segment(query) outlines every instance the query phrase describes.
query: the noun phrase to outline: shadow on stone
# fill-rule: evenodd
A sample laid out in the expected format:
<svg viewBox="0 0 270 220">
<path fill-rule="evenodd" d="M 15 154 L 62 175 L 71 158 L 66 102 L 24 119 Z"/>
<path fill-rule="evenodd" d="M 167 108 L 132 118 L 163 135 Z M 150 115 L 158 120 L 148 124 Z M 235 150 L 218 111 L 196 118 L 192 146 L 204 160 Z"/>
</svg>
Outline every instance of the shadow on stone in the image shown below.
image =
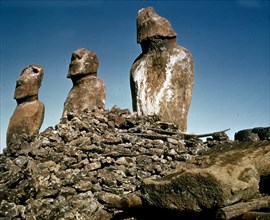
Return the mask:
<svg viewBox="0 0 270 220">
<path fill-rule="evenodd" d="M 270 175 L 266 176 L 261 176 L 260 179 L 259 185 L 259 189 L 261 193 L 270 195 L 270 187 L 269 189 L 270 183 Z"/>
<path fill-rule="evenodd" d="M 115 215 L 112 219 L 115 220 L 122 220 L 132 218 L 134 218 L 138 220 L 147 220 L 151 219 L 160 220 L 168 219 L 172 220 L 176 220 L 180 219 L 185 220 L 202 219 L 206 219 L 210 220 L 215 219 L 214 213 L 213 210 L 211 212 L 206 210 L 202 212 L 198 213 L 192 212 L 181 212 L 172 210 L 164 209 L 158 209 L 150 207 L 139 207 L 141 208 L 136 207 L 138 208 L 133 208 L 125 210 L 122 212 Z"/>
</svg>

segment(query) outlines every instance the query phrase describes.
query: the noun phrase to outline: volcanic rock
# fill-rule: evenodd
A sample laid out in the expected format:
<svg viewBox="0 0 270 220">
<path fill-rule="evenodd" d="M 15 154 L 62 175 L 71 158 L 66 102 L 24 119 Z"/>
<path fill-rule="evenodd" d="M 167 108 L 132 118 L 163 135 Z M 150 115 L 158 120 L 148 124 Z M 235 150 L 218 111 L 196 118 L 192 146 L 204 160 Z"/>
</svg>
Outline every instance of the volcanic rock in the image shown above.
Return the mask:
<svg viewBox="0 0 270 220">
<path fill-rule="evenodd" d="M 177 130 L 177 125 L 162 121 L 156 116 L 146 116 L 115 106 L 110 110 L 106 110 L 95 107 L 80 114 L 69 113 L 67 117 L 54 127 L 50 127 L 36 136 L 35 139 L 26 139 L 16 145 L 16 152 L 10 152 L 6 148 L 0 158 L 0 218 L 7 219 L 123 219 L 163 219 L 164 215 L 171 219 L 176 219 L 181 212 L 167 214 L 171 207 L 171 200 L 165 200 L 175 193 L 177 197 L 175 205 L 185 195 L 193 194 L 186 199 L 186 209 L 192 210 L 196 207 L 210 207 L 214 204 L 221 204 L 223 195 L 227 195 L 231 186 L 233 192 L 226 198 L 235 202 L 258 193 L 258 178 L 262 179 L 259 185 L 260 193 L 269 193 L 269 146 L 265 141 L 256 143 L 232 141 L 221 138 L 204 142 L 196 137 L 202 135 L 185 135 Z M 151 178 L 151 183 L 169 183 L 174 174 L 177 185 L 170 186 L 164 185 L 164 188 L 145 186 L 149 181 L 144 178 Z M 161 209 L 152 209 L 149 205 L 149 199 L 154 200 L 152 194 L 157 194 L 157 200 L 166 203 Z M 196 178 L 189 178 L 186 183 L 177 172 L 196 174 Z M 231 159 L 231 164 L 226 163 L 227 159 Z M 225 178 L 219 179 L 223 172 Z M 218 191 L 220 185 L 225 188 Z M 158 198 L 163 194 L 164 200 Z M 198 218 L 184 218 L 185 219 L 204 219 Z M 150 193 L 145 187 L 151 188 Z M 258 160 L 255 165 L 255 155 Z M 210 211 L 215 213 L 215 208 Z M 226 183 L 221 181 L 228 179 Z"/>
<path fill-rule="evenodd" d="M 235 133 L 235 140 L 242 141 L 251 141 L 266 140 L 270 140 L 270 127 L 255 127 L 257 128 L 247 129 L 241 130 Z"/>
<path fill-rule="evenodd" d="M 149 8 L 144 8 L 140 10 L 139 9 L 137 20 L 137 43 L 143 43 L 141 42 L 146 41 L 149 39 L 160 38 L 164 37 L 165 38 L 173 38 L 177 36 L 168 20 L 162 17 L 161 17 L 157 14 L 156 13 L 152 7 L 147 7 Z"/>
<path fill-rule="evenodd" d="M 200 212 L 208 210 L 212 210 L 254 198 L 264 192 L 261 182 L 263 177 L 270 175 L 270 145 L 269 141 L 262 141 L 258 142 L 249 142 L 217 145 L 213 148 L 202 155 L 197 157 L 189 163 L 178 166 L 174 173 L 159 179 L 144 179 L 141 190 L 144 200 L 148 205 L 171 210 L 176 210 L 182 212 Z"/>
<path fill-rule="evenodd" d="M 0 155 L 0 218 L 4 217 L 8 219 L 16 218 L 57 219 L 85 219 L 110 219 L 118 213 L 123 213 L 128 208 L 137 208 L 143 206 L 140 191 L 141 182 L 144 178 L 151 177 L 160 178 L 173 171 L 176 166 L 192 157 L 191 152 L 197 148 L 195 144 L 189 147 L 178 132 L 176 126 L 170 123 L 162 122 L 155 116 L 143 116 L 115 106 L 110 110 L 105 110 L 95 107 L 90 111 L 85 111 L 80 114 L 68 114 L 68 118 L 62 121 L 54 127 L 49 127 L 32 140 L 25 140 L 16 145 L 17 151 L 11 155 L 10 151 L 5 150 L 4 155 Z M 208 149 L 206 142 L 203 150 L 200 146 L 200 152 Z M 172 135 L 163 135 L 167 133 L 172 133 Z"/>
<path fill-rule="evenodd" d="M 168 20 L 156 14 L 152 6 L 139 10 L 137 20 L 137 42 L 141 44 L 142 53 L 135 61 L 132 66 L 130 79 L 133 109 L 142 115 L 158 115 L 161 120 L 174 123 L 178 125 L 180 131 L 186 131 L 187 125 L 187 115 L 191 101 L 194 79 L 194 70 L 192 57 L 188 50 L 176 44 L 176 34 L 173 30 Z"/>
<path fill-rule="evenodd" d="M 17 106 L 12 116 L 11 116 L 7 131 L 7 146 L 11 148 L 11 145 L 16 145 L 22 142 L 22 140 L 26 139 L 38 134 L 40 128 L 42 124 L 44 117 L 44 107 L 43 103 L 38 100 L 38 91 L 40 87 L 43 76 L 44 71 L 41 65 L 34 64 L 29 66 L 22 70 L 22 73 L 17 81 L 16 86 L 14 97 L 17 102 Z"/>
<path fill-rule="evenodd" d="M 64 110 L 61 118 L 66 118 L 69 113 L 79 114 L 88 109 L 92 109 L 93 107 L 104 108 L 105 105 L 106 91 L 104 82 L 99 78 L 97 76 L 98 65 L 99 63 L 97 58 L 96 53 L 83 48 L 81 48 L 73 52 L 71 59 L 68 72 L 67 77 L 72 79 L 73 85 L 64 104 Z"/>
</svg>

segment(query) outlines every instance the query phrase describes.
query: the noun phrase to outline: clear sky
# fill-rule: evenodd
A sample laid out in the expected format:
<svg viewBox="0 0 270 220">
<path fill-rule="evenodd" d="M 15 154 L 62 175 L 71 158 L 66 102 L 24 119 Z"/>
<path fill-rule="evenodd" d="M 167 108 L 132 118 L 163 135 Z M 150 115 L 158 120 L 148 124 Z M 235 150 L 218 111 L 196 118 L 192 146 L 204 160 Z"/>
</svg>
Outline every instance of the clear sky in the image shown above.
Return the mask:
<svg viewBox="0 0 270 220">
<path fill-rule="evenodd" d="M 270 16 L 269 1 L 256 0 L 196 1 L 105 1 L 53 1 L 49 0 L 27 1 L 1 0 L 1 61 L 0 72 L 1 76 L 0 92 L 1 148 L 5 148 L 6 131 L 10 118 L 16 106 L 16 102 L 13 98 L 16 81 L 20 74 L 22 69 L 30 64 L 41 64 L 45 71 L 42 84 L 39 93 L 39 98 L 45 105 L 45 116 L 41 131 L 48 127 L 53 126 L 59 122 L 63 109 L 63 105 L 68 93 L 72 86 L 72 81 L 66 77 L 72 52 L 82 47 L 96 52 L 99 59 L 98 76 L 104 80 L 107 90 L 106 108 L 110 109 L 114 105 L 131 110 L 131 96 L 129 82 L 130 69 L 134 60 L 141 52 L 140 45 L 136 43 L 136 20 L 138 9 L 152 5 L 158 14 L 168 19 L 178 36 L 177 43 L 186 48 L 192 53 L 195 67 L 195 82 L 192 102 L 188 118 L 188 132 L 195 133 L 205 133 L 230 128 L 229 135 L 232 139 L 234 134 L 238 130 L 260 126 L 269 126 L 270 122 L 269 107 L 269 77 L 270 59 L 269 55 L 270 45 Z"/>
</svg>

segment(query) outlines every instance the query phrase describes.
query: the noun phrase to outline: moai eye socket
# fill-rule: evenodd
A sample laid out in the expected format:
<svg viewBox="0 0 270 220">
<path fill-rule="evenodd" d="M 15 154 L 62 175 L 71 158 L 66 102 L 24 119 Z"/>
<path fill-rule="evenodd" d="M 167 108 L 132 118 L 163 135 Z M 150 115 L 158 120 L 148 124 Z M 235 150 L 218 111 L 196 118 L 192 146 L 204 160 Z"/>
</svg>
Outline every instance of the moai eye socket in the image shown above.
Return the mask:
<svg viewBox="0 0 270 220">
<path fill-rule="evenodd" d="M 40 71 L 36 68 L 32 67 L 33 73 L 38 74 L 39 72 Z"/>
<path fill-rule="evenodd" d="M 20 79 L 16 81 L 16 87 L 14 88 L 16 88 L 23 84 L 22 79 L 21 81 Z"/>
<path fill-rule="evenodd" d="M 73 53 L 72 56 L 71 60 L 73 61 L 75 60 L 79 60 L 83 57 L 82 56 L 76 53 Z"/>
</svg>

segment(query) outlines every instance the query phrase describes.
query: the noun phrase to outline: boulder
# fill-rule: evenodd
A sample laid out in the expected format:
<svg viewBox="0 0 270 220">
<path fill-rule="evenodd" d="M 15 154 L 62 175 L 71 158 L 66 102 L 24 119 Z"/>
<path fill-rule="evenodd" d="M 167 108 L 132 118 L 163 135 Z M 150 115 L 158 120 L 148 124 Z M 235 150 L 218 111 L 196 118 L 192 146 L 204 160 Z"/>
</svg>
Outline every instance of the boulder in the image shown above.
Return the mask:
<svg viewBox="0 0 270 220">
<path fill-rule="evenodd" d="M 184 212 L 202 212 L 206 210 L 214 210 L 222 207 L 231 205 L 241 201 L 245 201 L 254 198 L 264 191 L 262 181 L 263 178 L 270 175 L 270 141 L 260 141 L 256 142 L 236 142 L 228 144 L 224 144 L 218 145 L 201 156 L 196 157 L 192 162 L 184 164 L 178 167 L 175 172 L 160 179 L 144 179 L 141 191 L 145 203 L 151 206 Z"/>
<path fill-rule="evenodd" d="M 34 64 L 36 65 L 30 65 L 23 70 L 17 82 L 14 97 L 17 102 L 17 106 L 12 116 L 11 116 L 7 131 L 7 137 L 6 141 L 9 148 L 12 144 L 16 145 L 20 144 L 23 140 L 38 134 L 44 118 L 44 107 L 43 103 L 38 100 L 38 91 L 41 85 L 42 78 L 44 73 L 43 69 L 40 65 Z"/>
<path fill-rule="evenodd" d="M 156 14 L 152 6 L 139 10 L 137 20 L 137 42 L 141 44 L 142 49 L 142 53 L 134 62 L 131 69 L 130 81 L 133 107 L 133 110 L 142 115 L 158 115 L 163 121 L 175 123 L 178 125 L 180 131 L 186 131 L 187 125 L 187 115 L 191 101 L 194 79 L 194 70 L 192 57 L 188 50 L 176 44 L 176 34 L 173 30 L 168 20 Z"/>
<path fill-rule="evenodd" d="M 242 141 L 251 141 L 266 140 L 270 140 L 270 127 L 258 127 L 251 129 L 247 129 L 241 130 L 235 133 L 235 140 Z"/>
<path fill-rule="evenodd" d="M 97 71 L 99 62 L 95 52 L 93 52 L 83 48 L 74 51 L 72 55 L 68 73 L 67 77 L 72 79 L 73 85 L 64 104 L 64 110 L 61 118 L 67 117 L 68 113 L 80 114 L 86 110 L 90 110 L 94 107 L 97 107 L 103 109 L 105 105 L 106 90 L 104 82 L 99 78 L 97 76 Z"/>
</svg>

